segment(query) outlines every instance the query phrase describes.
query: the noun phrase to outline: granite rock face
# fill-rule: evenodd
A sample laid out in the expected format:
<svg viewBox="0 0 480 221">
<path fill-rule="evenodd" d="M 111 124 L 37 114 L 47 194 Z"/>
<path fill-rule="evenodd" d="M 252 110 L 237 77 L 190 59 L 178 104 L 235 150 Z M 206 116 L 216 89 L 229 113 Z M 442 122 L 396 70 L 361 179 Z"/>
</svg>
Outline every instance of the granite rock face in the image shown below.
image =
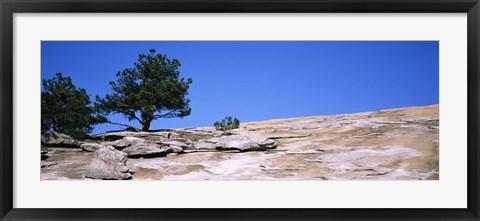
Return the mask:
<svg viewBox="0 0 480 221">
<path fill-rule="evenodd" d="M 83 141 L 81 145 L 93 145 L 91 149 L 103 146 L 123 155 L 121 162 L 126 161 L 125 165 L 133 172 L 132 179 L 137 180 L 414 180 L 439 179 L 439 105 L 403 108 L 351 114 L 294 118 L 242 123 L 241 128 L 227 131 L 217 131 L 212 127 L 204 127 L 163 130 L 148 132 L 122 131 L 110 132 L 92 136 L 92 140 Z M 83 175 L 90 163 L 98 160 L 96 153 L 104 148 L 100 148 L 95 154 L 78 148 L 58 148 L 47 145 L 44 149 L 49 156 L 43 160 L 42 179 L 84 179 Z M 107 171 L 124 171 L 127 169 L 102 167 Z M 119 172 L 125 175 L 118 177 L 128 176 L 126 172 Z"/>
<path fill-rule="evenodd" d="M 87 167 L 85 173 L 85 177 L 90 178 L 96 179 L 113 180 L 117 180 L 130 179 L 132 176 L 126 164 L 127 160 L 127 154 L 117 150 L 112 147 L 102 147 L 95 152 L 95 156 Z"/>
<path fill-rule="evenodd" d="M 80 143 L 79 147 L 85 151 L 94 152 L 101 148 L 105 146 L 106 145 L 99 143 L 90 142 L 86 143 Z"/>
<path fill-rule="evenodd" d="M 167 152 L 167 149 L 161 146 L 154 143 L 144 143 L 142 144 L 132 145 L 122 149 L 122 152 L 128 154 L 128 157 L 134 158 L 147 157 L 145 158 L 158 157 L 162 157 L 166 156 Z"/>
<path fill-rule="evenodd" d="M 125 137 L 121 139 L 110 143 L 112 146 L 128 154 L 128 157 L 133 158 L 137 158 L 144 157 L 142 158 L 163 157 L 170 153 L 179 153 L 183 152 L 183 148 L 187 148 L 189 146 L 184 142 L 178 140 L 180 139 L 166 140 L 160 140 L 154 141 L 147 139 L 135 137 Z"/>
<path fill-rule="evenodd" d="M 41 144 L 44 146 L 66 147 L 79 147 L 80 143 L 69 136 L 61 133 L 49 131 L 48 131 L 41 135 Z"/>
<path fill-rule="evenodd" d="M 196 150 L 215 150 L 219 151 L 228 150 L 237 150 L 241 152 L 252 151 L 264 151 L 270 149 L 274 149 L 276 146 L 274 141 L 262 137 L 255 132 L 250 131 L 243 129 L 235 129 L 223 133 L 223 134 L 207 139 L 201 139 L 197 141 L 193 149 Z"/>
</svg>

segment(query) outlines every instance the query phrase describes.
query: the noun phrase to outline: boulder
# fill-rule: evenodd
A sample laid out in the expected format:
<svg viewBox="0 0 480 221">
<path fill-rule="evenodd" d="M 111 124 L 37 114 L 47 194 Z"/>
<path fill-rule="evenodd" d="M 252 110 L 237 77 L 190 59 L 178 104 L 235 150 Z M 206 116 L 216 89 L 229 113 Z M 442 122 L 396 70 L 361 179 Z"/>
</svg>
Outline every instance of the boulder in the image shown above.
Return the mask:
<svg viewBox="0 0 480 221">
<path fill-rule="evenodd" d="M 85 177 L 90 178 L 96 179 L 113 180 L 118 180 L 131 179 L 132 177 L 131 173 L 126 165 L 128 159 L 127 154 L 117 150 L 112 147 L 102 147 L 95 152 L 95 156 L 91 162 L 87 167 L 85 173 Z"/>
<path fill-rule="evenodd" d="M 277 148 L 274 141 L 269 139 L 265 139 L 255 132 L 250 131 L 243 129 L 234 129 L 224 133 L 220 136 L 204 140 L 200 140 L 194 145 L 194 149 L 199 150 L 220 150 L 218 151 L 227 150 L 237 150 L 242 152 L 251 151 L 260 151 Z"/>
<path fill-rule="evenodd" d="M 116 142 L 113 146 L 117 148 L 119 147 L 123 147 L 122 150 L 123 152 L 128 154 L 129 157 L 134 158 L 138 158 L 143 157 L 147 158 L 156 157 L 162 157 L 167 154 L 167 150 L 160 145 L 140 138 L 134 137 L 124 137 L 123 139 Z"/>
<path fill-rule="evenodd" d="M 103 145 L 99 143 L 82 143 L 80 144 L 80 148 L 81 148 L 86 151 L 90 152 L 94 152 L 98 150 L 99 149 L 104 146 L 105 145 Z"/>
<path fill-rule="evenodd" d="M 130 144 L 130 143 L 128 139 L 122 138 L 124 139 L 117 140 L 113 142 L 110 142 L 109 144 L 119 150 L 121 150 L 131 145 Z"/>
<path fill-rule="evenodd" d="M 146 140 L 141 138 L 135 137 L 124 137 L 124 138 L 111 143 L 112 146 L 128 154 L 128 157 L 133 158 L 137 158 L 144 157 L 142 158 L 163 157 L 170 153 L 182 153 L 184 148 L 190 145 L 186 141 L 179 139 L 157 143 Z"/>
<path fill-rule="evenodd" d="M 231 135 L 219 137 L 217 142 L 215 144 L 216 149 L 223 150 L 239 150 L 243 152 L 246 151 L 261 151 L 269 149 L 272 149 L 276 147 L 275 142 L 272 140 L 266 139 L 262 137 L 257 133 L 242 129 L 236 129 L 228 131 Z"/>
<path fill-rule="evenodd" d="M 80 143 L 69 136 L 64 134 L 52 131 L 48 131 L 41 135 L 41 144 L 45 146 L 64 147 L 69 147 L 78 148 L 80 147 Z"/>
<path fill-rule="evenodd" d="M 116 141 L 126 137 L 146 137 L 144 138 L 151 137 L 149 138 L 159 137 L 160 139 L 169 137 L 170 132 L 163 132 L 165 131 L 159 132 L 153 132 L 135 131 L 123 130 L 121 131 L 112 131 L 101 134 L 99 134 L 91 136 L 92 138 L 93 139 L 105 141 Z"/>
<path fill-rule="evenodd" d="M 121 150 L 127 147 L 134 145 L 145 145 L 146 143 L 150 143 L 150 142 L 144 139 L 136 137 L 131 137 L 131 136 L 129 137 L 124 137 L 121 139 L 110 142 L 105 142 L 106 145 L 109 145 L 114 147 L 119 150 Z"/>
<path fill-rule="evenodd" d="M 128 154 L 128 157 L 135 158 L 141 158 L 139 157 L 147 158 L 160 157 L 164 157 L 168 153 L 166 149 L 159 145 L 155 144 L 151 143 L 153 144 L 145 145 L 135 145 L 127 147 L 122 150 L 124 153 Z"/>
</svg>

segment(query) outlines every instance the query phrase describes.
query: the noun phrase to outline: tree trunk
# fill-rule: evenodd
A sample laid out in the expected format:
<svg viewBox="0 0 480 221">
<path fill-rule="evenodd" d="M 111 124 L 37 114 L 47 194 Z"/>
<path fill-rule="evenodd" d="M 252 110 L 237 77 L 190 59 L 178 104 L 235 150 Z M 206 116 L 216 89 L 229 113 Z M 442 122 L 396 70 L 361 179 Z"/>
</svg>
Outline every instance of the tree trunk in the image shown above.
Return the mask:
<svg viewBox="0 0 480 221">
<path fill-rule="evenodd" d="M 142 114 L 142 131 L 148 131 L 150 127 L 150 125 L 153 119 L 153 117 L 148 114 Z"/>
<path fill-rule="evenodd" d="M 151 121 L 152 120 L 148 121 L 142 124 L 142 131 L 149 131 Z"/>
</svg>

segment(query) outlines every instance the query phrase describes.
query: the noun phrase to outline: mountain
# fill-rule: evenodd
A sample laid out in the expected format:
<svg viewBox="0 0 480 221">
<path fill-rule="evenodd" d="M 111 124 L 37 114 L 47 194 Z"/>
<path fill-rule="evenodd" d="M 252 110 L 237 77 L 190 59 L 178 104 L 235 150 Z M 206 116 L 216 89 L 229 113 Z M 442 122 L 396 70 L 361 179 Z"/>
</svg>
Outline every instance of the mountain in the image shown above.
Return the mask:
<svg viewBox="0 0 480 221">
<path fill-rule="evenodd" d="M 224 131 L 217 131 L 212 127 L 185 128 L 147 132 L 119 131 L 95 135 L 88 140 L 75 142 L 62 135 L 49 134 L 47 138 L 42 137 L 41 179 L 122 179 L 145 180 L 426 180 L 439 180 L 439 105 L 431 105 L 348 114 L 280 119 L 242 123 L 239 129 Z"/>
</svg>

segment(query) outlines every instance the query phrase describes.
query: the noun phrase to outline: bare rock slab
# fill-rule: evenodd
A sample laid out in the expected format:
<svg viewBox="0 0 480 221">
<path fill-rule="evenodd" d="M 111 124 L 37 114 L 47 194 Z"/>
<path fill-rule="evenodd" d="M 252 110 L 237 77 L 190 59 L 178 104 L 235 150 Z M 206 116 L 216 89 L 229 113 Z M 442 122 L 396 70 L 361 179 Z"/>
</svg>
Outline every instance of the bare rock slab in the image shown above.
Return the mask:
<svg viewBox="0 0 480 221">
<path fill-rule="evenodd" d="M 149 141 L 141 138 L 135 137 L 125 137 L 122 139 L 117 141 L 112 145 L 116 148 L 122 148 L 122 152 L 126 153 L 131 158 L 144 158 L 163 157 L 167 155 L 165 154 L 172 153 L 179 153 L 183 151 L 182 147 L 166 144 L 160 144 Z"/>
<path fill-rule="evenodd" d="M 269 139 L 264 138 L 257 133 L 243 129 L 235 129 L 229 131 L 218 137 L 211 138 L 207 140 L 200 140 L 194 147 L 198 149 L 217 150 L 237 150 L 242 152 L 251 151 L 262 151 L 276 148 L 276 145 L 274 141 Z"/>
<path fill-rule="evenodd" d="M 150 144 L 152 145 L 141 145 L 129 146 L 121 151 L 125 153 L 129 156 L 127 157 L 136 158 L 141 158 L 141 157 L 145 158 L 162 157 L 166 156 L 167 152 L 165 148 L 162 148 L 161 146 L 154 144 Z"/>
<path fill-rule="evenodd" d="M 80 147 L 80 143 L 71 137 L 67 135 L 61 133 L 49 131 L 48 131 L 41 135 L 41 144 L 45 146 L 64 147 L 71 147 L 76 148 Z"/>
<path fill-rule="evenodd" d="M 95 152 L 96 151 L 102 147 L 104 147 L 104 145 L 99 143 L 81 143 L 79 146 L 85 151 L 91 152 Z"/>
<path fill-rule="evenodd" d="M 128 159 L 127 154 L 117 150 L 112 147 L 102 147 L 95 152 L 95 156 L 90 163 L 87 168 L 85 172 L 85 177 L 90 178 L 96 179 L 113 180 L 118 180 L 131 179 L 132 177 L 128 167 L 125 165 Z"/>
</svg>

